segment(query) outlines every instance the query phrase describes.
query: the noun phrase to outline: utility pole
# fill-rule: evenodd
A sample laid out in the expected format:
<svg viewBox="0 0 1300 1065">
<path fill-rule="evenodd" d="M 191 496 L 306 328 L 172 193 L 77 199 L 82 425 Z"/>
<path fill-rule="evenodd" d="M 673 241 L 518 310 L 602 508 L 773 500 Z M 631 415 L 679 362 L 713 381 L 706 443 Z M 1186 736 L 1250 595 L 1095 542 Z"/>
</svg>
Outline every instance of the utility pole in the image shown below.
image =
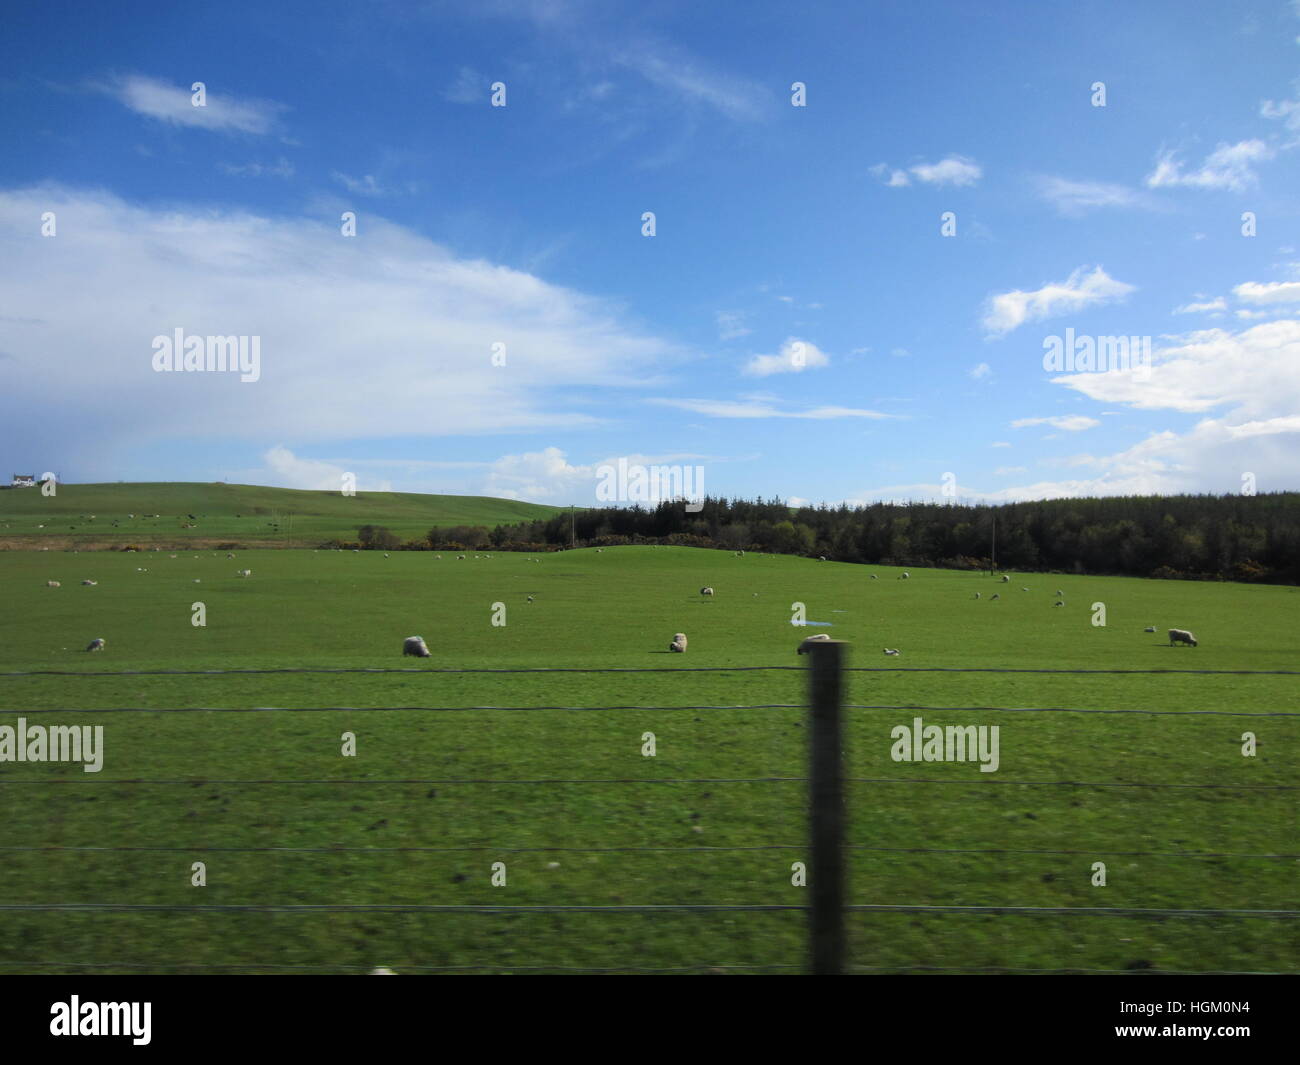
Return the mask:
<svg viewBox="0 0 1300 1065">
<path fill-rule="evenodd" d="M 991 551 L 992 555 L 991 562 L 991 576 L 996 575 L 996 513 L 991 511 L 992 527 L 992 544 Z"/>
<path fill-rule="evenodd" d="M 575 515 L 575 505 L 571 505 L 571 548 L 576 548 L 576 537 L 575 524 L 576 520 Z"/>
</svg>

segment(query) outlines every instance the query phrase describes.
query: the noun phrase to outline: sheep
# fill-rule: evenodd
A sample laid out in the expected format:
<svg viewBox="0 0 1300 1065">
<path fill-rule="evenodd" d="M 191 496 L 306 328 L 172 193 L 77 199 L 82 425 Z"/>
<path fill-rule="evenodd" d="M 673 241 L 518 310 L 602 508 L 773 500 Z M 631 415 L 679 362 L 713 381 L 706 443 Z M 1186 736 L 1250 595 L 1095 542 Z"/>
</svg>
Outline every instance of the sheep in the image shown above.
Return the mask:
<svg viewBox="0 0 1300 1065">
<path fill-rule="evenodd" d="M 1058 601 L 1054 603 L 1054 607 L 1064 607 L 1065 605 L 1063 601 L 1058 600 Z"/>
<path fill-rule="evenodd" d="M 97 585 L 97 581 L 90 579 L 85 579 L 80 582 L 84 586 L 93 586 Z"/>
<path fill-rule="evenodd" d="M 1000 599 L 1000 593 L 996 593 L 991 596 L 991 601 L 998 600 Z"/>
<path fill-rule="evenodd" d="M 712 597 L 714 594 L 714 588 L 706 586 L 700 589 L 700 596 L 705 597 Z"/>
<path fill-rule="evenodd" d="M 1028 592 L 1031 590 L 1027 587 L 1022 587 L 1022 592 Z"/>
<path fill-rule="evenodd" d="M 237 572 L 237 576 L 243 578 L 251 577 L 251 569 L 245 569 Z"/>
<path fill-rule="evenodd" d="M 1001 578 L 1001 583 L 1009 583 L 1010 580 L 1009 575 L 1004 574 Z"/>
<path fill-rule="evenodd" d="M 878 578 L 875 574 L 871 574 L 870 577 L 871 580 L 877 580 Z"/>
<path fill-rule="evenodd" d="M 1157 630 L 1155 626 L 1149 626 L 1144 629 L 1144 633 L 1155 633 Z"/>
<path fill-rule="evenodd" d="M 106 640 L 103 638 L 95 638 L 86 648 L 86 652 L 97 652 L 103 650 L 106 645 Z"/>
<path fill-rule="evenodd" d="M 226 559 L 234 559 L 234 556 L 235 557 L 233 553 L 228 553 L 226 557 L 228 558 Z"/>
<path fill-rule="evenodd" d="M 430 657 L 430 652 L 425 642 L 421 636 L 412 636 L 405 638 L 403 646 L 403 656 Z"/>
<path fill-rule="evenodd" d="M 1056 592 L 1057 597 L 1065 595 L 1064 594 L 1063 590 L 1059 589 Z"/>
<path fill-rule="evenodd" d="M 825 556 L 819 556 L 819 561 L 825 561 L 827 560 Z"/>
<path fill-rule="evenodd" d="M 981 597 L 981 593 L 977 591 L 974 594 L 974 599 L 979 600 Z"/>
<path fill-rule="evenodd" d="M 739 557 L 744 557 L 745 553 L 744 550 L 740 550 L 736 552 L 736 556 Z"/>
<path fill-rule="evenodd" d="M 526 602 L 531 603 L 535 601 L 535 597 L 533 595 L 529 595 L 528 594 Z"/>
<path fill-rule="evenodd" d="M 686 634 L 682 633 L 676 633 L 668 647 L 669 652 L 680 653 L 685 653 L 687 650 L 688 642 Z"/>
<path fill-rule="evenodd" d="M 458 555 L 456 560 L 465 560 L 466 556 L 464 555 Z"/>
<path fill-rule="evenodd" d="M 884 654 L 888 656 L 898 656 L 901 652 L 897 649 L 893 649 L 885 648 L 883 651 Z"/>
<path fill-rule="evenodd" d="M 1175 629 L 1170 629 L 1168 633 L 1171 647 L 1178 643 L 1184 643 L 1189 644 L 1194 647 L 1198 645 L 1194 636 L 1189 630 Z"/>
<path fill-rule="evenodd" d="M 900 575 L 899 579 L 910 579 L 910 573 L 905 571 Z"/>
<path fill-rule="evenodd" d="M 810 652 L 812 644 L 830 641 L 831 637 L 827 634 L 822 633 L 810 636 L 804 639 L 801 643 L 796 652 L 799 656 Z"/>
<path fill-rule="evenodd" d="M 54 588 L 58 588 L 62 586 L 59 581 L 50 580 L 52 581 L 47 581 L 47 587 Z"/>
</svg>

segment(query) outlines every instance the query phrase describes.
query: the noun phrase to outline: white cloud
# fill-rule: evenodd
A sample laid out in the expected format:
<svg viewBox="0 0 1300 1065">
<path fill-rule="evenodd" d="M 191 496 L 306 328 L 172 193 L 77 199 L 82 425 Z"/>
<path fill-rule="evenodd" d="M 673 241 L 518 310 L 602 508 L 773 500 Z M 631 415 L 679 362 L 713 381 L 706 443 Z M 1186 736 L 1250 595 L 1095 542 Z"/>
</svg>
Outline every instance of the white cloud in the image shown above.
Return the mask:
<svg viewBox="0 0 1300 1065">
<path fill-rule="evenodd" d="M 887 419 L 894 416 L 871 410 L 829 406 L 798 410 L 782 410 L 770 401 L 757 398 L 741 400 L 717 400 L 657 398 L 651 402 L 717 418 L 747 419 L 786 418 L 819 420 L 849 418 Z"/>
<path fill-rule="evenodd" d="M 288 448 L 278 445 L 267 450 L 262 457 L 264 465 L 262 469 L 240 472 L 233 477 L 234 483 L 264 484 L 286 488 L 327 491 L 340 491 L 344 484 L 343 477 L 346 473 L 355 473 L 355 469 L 325 461 L 301 458 Z M 381 492 L 393 491 L 389 480 L 369 480 L 357 477 L 356 491 Z"/>
<path fill-rule="evenodd" d="M 237 99 L 209 86 L 205 89 L 205 106 L 194 106 L 192 89 L 183 85 L 174 85 L 160 79 L 139 75 L 129 75 L 97 87 L 111 95 L 132 111 L 170 124 L 224 131 L 238 131 L 255 134 L 267 134 L 274 127 L 278 114 L 285 109 L 284 105 L 250 98 Z"/>
<path fill-rule="evenodd" d="M 615 309 L 599 300 L 497 264 L 464 258 L 375 214 L 366 215 L 364 241 L 342 237 L 336 224 L 313 217 L 278 217 L 171 205 L 136 206 L 107 193 L 46 186 L 0 193 L 0 278 L 7 301 L 36 322 L 0 322 L 0 349 L 13 355 L 6 388 L 8 432 L 38 441 L 38 452 L 75 456 L 121 444 L 176 438 L 275 442 L 297 447 L 321 440 L 472 434 L 600 424 L 590 401 L 662 382 L 661 370 L 686 356 L 678 347 L 623 327 Z M 179 327 L 189 335 L 260 336 L 261 375 L 253 384 L 226 373 L 154 373 L 152 339 Z M 29 222 L 50 209 L 60 218 L 58 239 L 42 239 Z M 506 366 L 492 366 L 492 344 L 506 344 Z"/>
<path fill-rule="evenodd" d="M 992 374 L 992 370 L 988 363 L 982 362 L 971 370 L 968 375 L 972 378 L 978 380 Z"/>
<path fill-rule="evenodd" d="M 716 321 L 720 340 L 727 340 L 734 339 L 748 335 L 753 331 L 744 324 L 746 315 L 742 312 L 717 312 Z"/>
<path fill-rule="evenodd" d="M 218 164 L 225 173 L 235 176 L 251 176 L 255 177 L 272 176 L 287 179 L 293 176 L 295 172 L 294 166 L 286 159 L 281 157 L 275 165 L 253 162 L 241 165 L 233 165 L 224 163 Z"/>
<path fill-rule="evenodd" d="M 602 467 L 618 468 L 620 458 L 630 465 L 655 466 L 695 465 L 706 456 L 691 454 L 637 454 L 607 457 L 591 464 L 571 464 L 563 450 L 552 446 L 539 451 L 505 455 L 491 463 L 486 477 L 478 491 L 489 496 L 561 505 L 570 504 L 589 506 L 598 503 L 596 492 L 602 477 Z"/>
<path fill-rule="evenodd" d="M 1235 296 L 1244 302 L 1260 304 L 1300 303 L 1300 281 L 1294 282 L 1277 282 L 1263 283 L 1247 282 L 1236 286 L 1233 290 Z"/>
<path fill-rule="evenodd" d="M 996 441 L 989 446 L 996 448 L 1007 448 L 1011 447 L 1011 443 L 1004 441 Z"/>
<path fill-rule="evenodd" d="M 1017 419 L 1011 423 L 1011 428 L 1019 428 L 1043 425 L 1048 425 L 1064 431 L 1073 432 L 1083 431 L 1097 426 L 1101 424 L 1097 419 L 1081 415 L 1071 415 L 1067 416 L 1055 416 Z"/>
<path fill-rule="evenodd" d="M 829 358 L 813 343 L 792 337 L 783 342 L 778 355 L 754 355 L 743 369 L 744 373 L 751 376 L 767 376 L 777 373 L 799 373 L 809 369 L 820 368 L 829 365 Z"/>
<path fill-rule="evenodd" d="M 341 184 L 354 194 L 372 196 L 380 196 L 387 195 L 390 191 L 379 184 L 373 175 L 367 174 L 360 178 L 356 178 L 334 170 L 331 175 L 334 180 Z"/>
<path fill-rule="evenodd" d="M 1175 309 L 1172 313 L 1178 314 L 1222 312 L 1227 310 L 1227 302 L 1222 296 L 1215 299 L 1189 303 Z"/>
<path fill-rule="evenodd" d="M 1172 345 L 1152 351 L 1152 365 L 1146 374 L 1116 372 L 1057 376 L 1053 381 L 1107 405 L 1122 403 L 1134 408 L 1199 413 L 1219 407 L 1228 408 L 1233 423 L 1290 417 L 1300 409 L 1300 320 L 1284 319 L 1256 325 L 1237 333 L 1217 328 L 1196 331 L 1173 339 Z"/>
<path fill-rule="evenodd" d="M 952 155 L 936 163 L 922 163 L 914 165 L 906 171 L 881 163 L 872 167 L 870 172 L 881 179 L 890 187 L 907 187 L 911 182 L 909 174 L 919 182 L 942 187 L 948 186 L 959 187 L 975 184 L 982 176 L 982 169 L 976 162 L 959 155 Z"/>
<path fill-rule="evenodd" d="M 490 97 L 490 79 L 482 77 L 473 69 L 463 65 L 459 70 L 456 81 L 441 92 L 442 98 L 450 102 L 468 105 L 479 103 L 488 104 Z"/>
<path fill-rule="evenodd" d="M 1247 140 L 1231 145 L 1220 143 L 1198 170 L 1186 172 L 1174 152 L 1164 151 L 1158 157 L 1156 167 L 1146 179 L 1147 186 L 1153 188 L 1182 186 L 1242 191 L 1258 182 L 1253 164 L 1273 158 L 1275 151 L 1261 140 Z"/>
<path fill-rule="evenodd" d="M 640 33 L 636 38 L 636 47 L 616 52 L 611 58 L 617 64 L 633 71 L 653 84 L 669 91 L 689 103 L 706 105 L 735 121 L 756 121 L 770 108 L 771 94 L 759 83 L 713 69 L 675 46 L 653 40 Z"/>
<path fill-rule="evenodd" d="M 984 328 L 992 335 L 1004 335 L 1028 321 L 1041 320 L 1120 299 L 1135 290 L 1135 286 L 1112 279 L 1100 265 L 1087 274 L 1087 267 L 1077 268 L 1065 282 L 1050 282 L 1033 291 L 1016 290 L 991 297 L 983 319 Z"/>
<path fill-rule="evenodd" d="M 1003 466 L 995 469 L 994 476 L 1008 476 L 1027 472 L 1027 468 L 1022 466 Z"/>
<path fill-rule="evenodd" d="M 1078 215 L 1092 208 L 1116 207 L 1121 208 L 1148 206 L 1147 201 L 1135 191 L 1124 186 L 1116 184 L 1086 181 L 1073 181 L 1059 177 L 1050 176 L 1039 178 L 1036 184 L 1040 196 L 1051 204 L 1061 213 L 1067 215 Z"/>
</svg>

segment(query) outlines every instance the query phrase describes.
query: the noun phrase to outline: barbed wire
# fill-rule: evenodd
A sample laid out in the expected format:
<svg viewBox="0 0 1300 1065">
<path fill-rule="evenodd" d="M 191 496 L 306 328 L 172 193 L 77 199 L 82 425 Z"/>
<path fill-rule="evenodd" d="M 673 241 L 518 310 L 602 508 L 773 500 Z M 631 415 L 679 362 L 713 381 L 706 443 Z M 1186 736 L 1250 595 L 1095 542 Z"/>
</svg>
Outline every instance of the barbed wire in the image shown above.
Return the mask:
<svg viewBox="0 0 1300 1065">
<path fill-rule="evenodd" d="M 100 779 L 92 775 L 24 779 L 0 777 L 0 785 L 51 786 L 76 784 L 171 786 L 382 785 L 497 785 L 501 786 L 556 785 L 722 784 L 810 783 L 810 777 L 782 776 L 727 778 L 532 778 L 510 779 L 484 778 L 421 778 L 245 779 L 172 778 L 164 779 L 131 778 Z M 1300 790 L 1300 785 L 1055 780 L 1037 781 L 994 779 L 984 776 L 974 779 L 844 777 L 845 783 L 886 784 L 915 784 L 1001 786 L 1031 786 L 1200 789 L 1213 790 L 1288 791 Z"/>
<path fill-rule="evenodd" d="M 480 844 L 436 847 L 427 846 L 359 847 L 336 845 L 318 847 L 169 845 L 165 846 L 92 846 L 44 844 L 40 845 L 0 845 L 0 852 L 41 853 L 45 852 L 172 853 L 325 853 L 329 854 L 374 853 L 581 853 L 713 853 L 758 852 L 781 850 L 801 852 L 810 850 L 809 844 L 769 844 L 761 845 L 576 847 L 562 846 L 500 847 Z M 843 850 L 875 853 L 922 854 L 1078 856 L 1147 857 L 1186 859 L 1261 859 L 1300 860 L 1300 853 L 1190 852 L 1120 851 L 1105 848 L 1079 849 L 1035 849 L 888 847 L 846 844 Z"/>
<path fill-rule="evenodd" d="M 523 712 L 546 711 L 593 712 L 610 711 L 724 711 L 777 709 L 806 711 L 806 705 L 801 703 L 768 703 L 764 704 L 694 704 L 663 706 L 623 704 L 587 706 L 557 705 L 504 706 L 494 705 L 440 706 L 368 706 L 286 707 L 124 707 L 98 708 L 10 708 L 2 712 L 27 714 L 46 713 L 259 713 L 267 712 L 300 713 L 350 712 L 454 712 L 487 711 Z M 902 711 L 1116 714 L 1143 714 L 1159 716 L 1189 716 L 1194 715 L 1256 717 L 1300 717 L 1300 712 L 1275 711 L 1181 710 L 1157 710 L 1116 708 L 964 706 L 948 706 L 905 704 L 859 704 L 845 703 L 843 709 Z"/>
<path fill-rule="evenodd" d="M 508 674 L 531 673 L 655 673 L 668 675 L 707 672 L 787 671 L 806 672 L 808 667 L 801 665 L 769 665 L 765 666 L 701 667 L 511 667 L 489 668 L 338 667 L 280 667 L 255 669 L 89 671 L 85 670 L 32 670 L 0 672 L 0 677 L 49 676 L 102 677 L 156 675 L 197 676 L 288 674 Z M 844 667 L 844 672 L 901 673 L 955 672 L 964 673 L 989 673 L 1133 675 L 1218 675 L 1233 676 L 1300 675 L 1300 671 L 1286 670 L 1151 669 L 1024 668 L 1020 667 L 918 667 L 880 666 L 875 667 Z"/>
<path fill-rule="evenodd" d="M 84 902 L 80 903 L 0 903 L 0 912 L 90 912 L 127 913 L 160 912 L 225 913 L 254 912 L 277 913 L 333 913 L 337 912 L 380 913 L 548 914 L 555 913 L 647 914 L 673 912 L 810 912 L 811 906 L 796 904 L 688 903 L 652 904 L 427 904 L 405 903 L 293 903 L 201 904 Z M 1300 909 L 1277 909 L 1097 907 L 946 904 L 845 904 L 844 911 L 858 913 L 920 913 L 946 915 L 998 915 L 1191 918 L 1284 919 L 1300 918 Z"/>
</svg>

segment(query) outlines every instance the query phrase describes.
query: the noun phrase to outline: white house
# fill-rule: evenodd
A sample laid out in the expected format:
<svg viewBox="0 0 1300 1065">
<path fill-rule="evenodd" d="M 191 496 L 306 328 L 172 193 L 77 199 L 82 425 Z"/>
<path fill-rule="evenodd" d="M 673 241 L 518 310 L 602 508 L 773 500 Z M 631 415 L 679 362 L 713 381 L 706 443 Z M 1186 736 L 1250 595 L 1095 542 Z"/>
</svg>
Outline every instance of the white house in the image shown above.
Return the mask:
<svg viewBox="0 0 1300 1065">
<path fill-rule="evenodd" d="M 14 473 L 12 477 L 11 487 L 36 487 L 37 483 L 35 475 L 24 475 Z"/>
</svg>

